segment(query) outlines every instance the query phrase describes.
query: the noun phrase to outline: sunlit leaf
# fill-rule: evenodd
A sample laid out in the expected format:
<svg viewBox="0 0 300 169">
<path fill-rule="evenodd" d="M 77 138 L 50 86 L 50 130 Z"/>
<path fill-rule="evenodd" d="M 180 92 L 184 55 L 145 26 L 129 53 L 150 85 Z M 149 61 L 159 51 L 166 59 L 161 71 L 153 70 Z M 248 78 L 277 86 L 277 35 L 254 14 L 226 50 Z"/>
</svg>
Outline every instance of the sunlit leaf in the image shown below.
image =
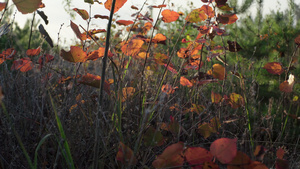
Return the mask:
<svg viewBox="0 0 300 169">
<path fill-rule="evenodd" d="M 144 41 L 139 39 L 134 39 L 130 40 L 130 41 L 123 45 L 121 49 L 124 54 L 128 56 L 136 56 L 139 52 L 141 48 L 144 43 Z"/>
<path fill-rule="evenodd" d="M 225 71 L 225 67 L 221 66 L 223 65 L 218 64 L 214 64 L 213 66 L 213 70 L 209 70 L 207 73 L 207 74 L 211 75 L 215 78 L 220 80 L 224 80 L 225 78 L 225 74 L 226 76 Z"/>
<path fill-rule="evenodd" d="M 199 147 L 189 147 L 184 153 L 184 154 L 189 165 L 191 165 L 193 169 L 202 169 L 205 162 L 211 162 L 213 158 L 213 155 L 207 150 L 203 148 Z"/>
<path fill-rule="evenodd" d="M 162 8 L 167 6 L 164 4 L 162 5 L 155 6 L 157 5 L 150 6 L 153 8 Z"/>
<path fill-rule="evenodd" d="M 182 166 L 184 160 L 182 157 L 182 153 L 184 146 L 185 145 L 181 142 L 179 142 L 174 144 L 173 144 L 169 146 L 165 149 L 161 155 L 157 156 L 157 158 L 152 162 L 153 167 L 158 168 L 165 168 L 169 167 Z"/>
<path fill-rule="evenodd" d="M 34 56 L 39 55 L 41 50 L 39 46 L 37 49 L 29 49 L 26 51 L 26 55 L 29 56 Z"/>
<path fill-rule="evenodd" d="M 25 57 L 14 61 L 12 66 L 11 69 L 12 70 L 20 70 L 22 72 L 26 72 L 32 69 L 33 68 L 33 64 L 30 58 L 29 57 Z"/>
<path fill-rule="evenodd" d="M 119 25 L 122 25 L 127 26 L 134 23 L 133 21 L 129 20 L 119 20 L 115 22 Z"/>
<path fill-rule="evenodd" d="M 293 87 L 295 82 L 295 78 L 293 74 L 290 74 L 289 77 L 289 79 L 281 83 L 279 87 L 280 91 L 287 93 L 289 93 L 293 91 Z"/>
<path fill-rule="evenodd" d="M 115 13 L 128 1 L 126 0 L 116 0 L 115 4 L 114 13 Z M 105 8 L 109 10 L 110 11 L 111 11 L 112 3 L 113 0 L 107 0 L 104 4 Z"/>
<path fill-rule="evenodd" d="M 179 18 L 179 14 L 177 12 L 169 10 L 170 9 L 166 9 L 162 11 L 162 17 L 163 15 L 162 19 L 165 23 L 169 23 L 175 21 Z"/>
<path fill-rule="evenodd" d="M 199 8 L 200 9 L 195 9 L 190 13 L 188 15 L 185 19 L 187 21 L 193 23 L 195 23 L 203 21 L 207 19 L 207 14 L 206 16 L 205 11 Z"/>
<path fill-rule="evenodd" d="M 183 76 L 181 76 L 180 79 L 180 83 L 182 86 L 186 86 L 190 88 L 190 87 L 194 86 L 193 85 L 188 79 Z"/>
<path fill-rule="evenodd" d="M 137 163 L 137 159 L 134 157 L 134 153 L 133 152 L 129 147 L 125 145 L 121 142 L 120 141 L 118 151 L 116 157 L 117 161 L 119 161 L 124 164 L 129 165 L 135 165 Z"/>
<path fill-rule="evenodd" d="M 23 14 L 31 13 L 38 9 L 41 3 L 41 0 L 13 0 L 13 2 L 16 6 L 18 10 L 19 11 Z"/>
<path fill-rule="evenodd" d="M 277 62 L 270 62 L 264 65 L 266 66 L 262 67 L 265 69 L 270 73 L 275 75 L 279 75 L 283 73 L 284 71 L 283 67 L 282 67 L 281 63 Z"/>
<path fill-rule="evenodd" d="M 219 13 L 217 19 L 220 23 L 225 24 L 231 24 L 235 23 L 238 18 L 236 14 L 222 14 L 221 16 Z"/>
<path fill-rule="evenodd" d="M 155 35 L 152 40 L 153 43 L 160 43 L 165 44 L 166 38 L 167 40 L 166 36 L 160 33 L 159 33 Z"/>
<path fill-rule="evenodd" d="M 163 136 L 160 131 L 156 130 L 151 126 L 146 130 L 146 131 L 143 137 L 144 142 L 145 146 L 160 146 L 164 144 L 164 140 Z"/>
<path fill-rule="evenodd" d="M 99 47 L 98 49 L 93 51 L 89 53 L 87 57 L 88 57 L 87 60 L 97 60 L 99 58 L 104 57 L 105 51 L 105 47 Z M 113 55 L 110 51 L 109 49 L 108 53 L 108 57 L 112 57 Z"/>
<path fill-rule="evenodd" d="M 204 11 L 206 15 L 210 18 L 213 18 L 214 16 L 214 12 L 213 8 L 208 5 L 203 5 L 200 9 Z"/>
<path fill-rule="evenodd" d="M 83 9 L 73 8 L 74 12 L 75 11 L 85 20 L 89 19 L 89 15 L 87 11 Z"/>
<path fill-rule="evenodd" d="M 7 3 L 3 2 L 5 3 L 0 3 L 0 10 L 1 12 L 4 8 L 5 9 Z"/>
<path fill-rule="evenodd" d="M 83 1 L 90 4 L 94 4 L 94 1 L 92 0 L 85 0 Z"/>
<path fill-rule="evenodd" d="M 80 62 L 85 62 L 87 60 L 87 56 L 86 52 L 83 51 L 80 47 L 76 46 L 71 46 L 70 49 L 71 50 L 67 52 L 63 49 L 61 50 L 60 55 L 64 60 L 75 63 Z"/>
<path fill-rule="evenodd" d="M 226 164 L 230 163 L 235 157 L 237 153 L 237 141 L 236 137 L 235 139 L 223 138 L 221 138 L 216 140 L 211 144 L 210 149 L 210 151 L 214 157 L 215 156 L 221 163 Z"/>
</svg>

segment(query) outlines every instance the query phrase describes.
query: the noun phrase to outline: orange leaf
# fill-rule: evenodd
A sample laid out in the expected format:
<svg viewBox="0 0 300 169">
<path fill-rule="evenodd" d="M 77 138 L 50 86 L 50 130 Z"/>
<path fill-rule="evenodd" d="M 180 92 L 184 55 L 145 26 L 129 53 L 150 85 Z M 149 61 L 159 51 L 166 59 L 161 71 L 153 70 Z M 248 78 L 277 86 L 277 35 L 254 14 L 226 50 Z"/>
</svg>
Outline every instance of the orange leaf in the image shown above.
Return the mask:
<svg viewBox="0 0 300 169">
<path fill-rule="evenodd" d="M 1 12 L 4 8 L 5 9 L 7 3 L 3 2 L 5 3 L 0 3 L 0 10 Z"/>
<path fill-rule="evenodd" d="M 166 38 L 167 40 L 166 36 L 160 33 L 156 34 L 152 40 L 153 43 L 160 43 L 165 44 Z"/>
<path fill-rule="evenodd" d="M 169 23 L 175 21 L 179 18 L 179 14 L 177 12 L 169 10 L 170 9 L 166 9 L 162 11 L 162 16 L 163 16 L 162 20 L 166 23 Z"/>
<path fill-rule="evenodd" d="M 133 96 L 135 92 L 135 88 L 131 87 L 124 87 L 122 90 L 123 97 L 122 101 L 124 102 L 125 101 L 129 98 Z"/>
<path fill-rule="evenodd" d="M 4 63 L 3 62 L 7 60 L 11 60 L 13 59 L 15 54 L 16 54 L 16 50 L 13 48 L 9 48 L 3 51 L 2 52 L 0 55 L 0 64 Z"/>
<path fill-rule="evenodd" d="M 154 6 L 156 5 L 150 6 L 153 8 L 162 8 L 167 6 L 164 4 L 162 5 Z"/>
<path fill-rule="evenodd" d="M 104 56 L 105 52 L 105 47 L 99 47 L 98 50 L 94 50 L 94 51 L 89 53 L 87 57 L 88 57 L 87 60 L 95 60 Z M 112 57 L 113 55 L 109 50 L 108 53 L 108 57 Z"/>
<path fill-rule="evenodd" d="M 199 147 L 191 147 L 187 149 L 184 154 L 186 158 L 186 161 L 191 165 L 193 169 L 202 169 L 204 163 L 207 162 L 211 162 L 213 158 L 213 155 L 207 150 L 203 148 Z"/>
<path fill-rule="evenodd" d="M 195 23 L 203 21 L 207 19 L 207 14 L 206 16 L 205 11 L 200 8 L 196 9 L 195 9 L 190 13 L 188 15 L 185 19 L 187 21 L 193 23 Z"/>
<path fill-rule="evenodd" d="M 75 11 L 85 20 L 89 19 L 89 15 L 87 11 L 83 9 L 73 8 L 74 12 Z"/>
<path fill-rule="evenodd" d="M 20 70 L 22 72 L 26 72 L 32 69 L 33 68 L 33 64 L 30 58 L 29 57 L 25 57 L 14 61 L 12 66 L 11 69 L 12 70 Z"/>
<path fill-rule="evenodd" d="M 210 150 L 213 156 L 215 156 L 221 163 L 226 164 L 230 163 L 235 157 L 237 153 L 237 147 L 236 142 L 237 144 L 237 140 L 236 138 L 234 139 L 225 138 L 221 138 L 216 140 L 211 144 L 210 149 Z"/>
<path fill-rule="evenodd" d="M 214 64 L 213 66 L 213 70 L 214 71 L 210 70 L 206 73 L 209 75 L 211 75 L 215 78 L 220 80 L 224 80 L 225 78 L 226 72 L 225 74 L 225 69 L 222 65 L 218 64 Z"/>
<path fill-rule="evenodd" d="M 39 55 L 41 50 L 39 46 L 37 49 L 29 49 L 26 51 L 26 55 L 29 56 L 34 56 Z"/>
<path fill-rule="evenodd" d="M 124 164 L 129 165 L 135 165 L 137 162 L 137 160 L 134 156 L 133 152 L 129 147 L 125 145 L 121 142 L 119 143 L 119 147 L 116 157 L 117 161 L 119 161 Z"/>
<path fill-rule="evenodd" d="M 13 1 L 16 6 L 18 10 L 19 11 L 23 14 L 31 13 L 38 9 L 41 3 L 41 0 L 13 0 Z"/>
<path fill-rule="evenodd" d="M 180 80 L 180 84 L 183 86 L 185 86 L 189 87 L 189 88 L 193 86 L 193 85 L 188 79 L 183 76 L 181 76 Z"/>
<path fill-rule="evenodd" d="M 206 15 L 210 18 L 214 17 L 214 10 L 212 9 L 213 8 L 207 5 L 203 5 L 200 9 L 204 11 Z"/>
<path fill-rule="evenodd" d="M 134 39 L 130 40 L 130 41 L 123 45 L 121 49 L 124 54 L 128 56 L 136 56 L 139 52 L 141 48 L 144 43 L 144 41 L 139 39 Z"/>
<path fill-rule="evenodd" d="M 129 20 L 119 20 L 115 22 L 119 25 L 122 25 L 127 26 L 134 23 L 133 21 Z"/>
<path fill-rule="evenodd" d="M 173 94 L 175 91 L 175 89 L 179 88 L 177 87 L 173 87 L 169 84 L 165 84 L 167 85 L 162 85 L 161 91 L 169 95 L 169 94 Z"/>
<path fill-rule="evenodd" d="M 275 75 L 279 75 L 283 73 L 284 71 L 283 67 L 282 67 L 281 63 L 277 62 L 270 62 L 264 65 L 266 66 L 262 67 L 265 69 L 270 73 Z"/>
<path fill-rule="evenodd" d="M 181 155 L 184 147 L 184 145 L 182 142 L 178 142 L 178 143 L 173 144 L 169 146 L 165 149 L 161 155 L 157 156 L 157 158 L 153 161 L 152 165 L 156 168 L 165 168 L 169 167 L 182 166 L 184 160 Z"/>
<path fill-rule="evenodd" d="M 279 87 L 280 91 L 287 93 L 289 93 L 293 91 L 293 87 L 295 82 L 294 77 L 294 75 L 290 74 L 289 77 L 289 79 L 281 83 Z"/>
<path fill-rule="evenodd" d="M 219 13 L 217 19 L 220 23 L 225 24 L 230 24 L 235 23 L 238 18 L 236 15 L 237 14 L 225 14 L 221 15 Z"/>
<path fill-rule="evenodd" d="M 115 4 L 114 13 L 115 13 L 128 1 L 126 0 L 116 0 Z M 110 11 L 111 11 L 112 3 L 113 0 L 107 0 L 104 4 L 105 8 L 109 10 Z"/>
<path fill-rule="evenodd" d="M 87 56 L 86 52 L 83 51 L 80 47 L 76 46 L 71 46 L 70 49 L 70 51 L 66 52 L 63 48 L 61 51 L 60 55 L 64 60 L 75 63 L 81 62 L 85 62 L 87 60 Z"/>
<path fill-rule="evenodd" d="M 165 68 L 166 66 L 168 70 L 174 74 L 178 74 L 178 72 L 170 65 L 167 66 L 167 64 L 164 64 Z"/>
</svg>

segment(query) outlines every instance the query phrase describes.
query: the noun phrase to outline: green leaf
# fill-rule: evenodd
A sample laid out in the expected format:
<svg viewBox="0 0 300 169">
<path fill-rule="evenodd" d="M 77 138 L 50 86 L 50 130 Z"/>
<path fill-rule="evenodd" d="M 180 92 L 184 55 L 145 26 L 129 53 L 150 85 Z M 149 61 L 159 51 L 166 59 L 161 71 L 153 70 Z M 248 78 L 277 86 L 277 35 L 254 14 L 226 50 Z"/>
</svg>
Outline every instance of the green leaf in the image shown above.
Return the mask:
<svg viewBox="0 0 300 169">
<path fill-rule="evenodd" d="M 94 4 L 94 1 L 92 0 L 84 0 L 84 2 L 92 4 Z"/>
</svg>

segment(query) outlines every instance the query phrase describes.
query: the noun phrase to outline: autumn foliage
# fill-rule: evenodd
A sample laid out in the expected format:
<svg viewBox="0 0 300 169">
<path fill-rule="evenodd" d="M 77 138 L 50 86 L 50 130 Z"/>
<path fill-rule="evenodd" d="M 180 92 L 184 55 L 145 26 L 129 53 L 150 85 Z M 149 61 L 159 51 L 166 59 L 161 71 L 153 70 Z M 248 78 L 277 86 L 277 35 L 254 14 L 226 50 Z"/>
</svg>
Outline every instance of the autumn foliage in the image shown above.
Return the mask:
<svg viewBox="0 0 300 169">
<path fill-rule="evenodd" d="M 186 14 L 174 10 L 170 4 L 150 4 L 149 8 L 159 10 L 159 15 L 155 19 L 139 7 L 132 5 L 129 10 L 136 12 L 132 15 L 134 19 L 114 17 L 125 5 L 128 0 L 117 0 L 112 10 L 113 0 L 100 1 L 84 0 L 91 5 L 103 5 L 104 10 L 113 11 L 114 18 L 98 13 L 92 15 L 86 9 L 76 8 L 71 9 L 89 25 L 85 27 L 72 21 L 68 26 L 78 41 L 67 48 L 60 48 L 57 54 L 44 50 L 42 46 L 30 47 L 23 53 L 12 47 L 1 51 L 0 64 L 8 67 L 12 75 L 24 76 L 26 89 L 32 74 L 41 74 L 38 81 L 43 87 L 37 92 L 40 96 L 30 99 L 39 101 L 33 108 L 52 118 L 54 111 L 59 133 L 47 145 L 51 146 L 57 143 L 55 150 L 43 148 L 42 156 L 35 158 L 46 161 L 40 164 L 44 168 L 50 163 L 64 161 L 62 166 L 71 166 L 73 157 L 77 159 L 78 167 L 97 166 L 121 168 L 173 168 L 218 169 L 225 167 L 229 169 L 266 169 L 272 165 L 264 163 L 265 156 L 273 157 L 273 165 L 277 169 L 287 169 L 289 165 L 284 149 L 273 144 L 269 128 L 252 126 L 271 123 L 273 98 L 269 100 L 270 106 L 265 109 L 258 107 L 264 114 L 254 111 L 256 107 L 265 104 L 265 98 L 255 102 L 258 97 L 254 88 L 254 77 L 260 76 L 259 72 L 278 81 L 270 80 L 285 99 L 277 104 L 284 104 L 282 108 L 275 111 L 282 111 L 281 120 L 286 122 L 279 127 L 283 130 L 274 141 L 280 140 L 285 133 L 287 122 L 290 118 L 298 125 L 299 113 L 290 111 L 299 101 L 297 96 L 290 97 L 295 93 L 298 75 L 293 72 L 296 68 L 297 62 L 295 55 L 289 62 L 274 59 L 262 64 L 254 63 L 244 67 L 239 65 L 249 62 L 238 53 L 245 47 L 234 37 L 229 37 L 229 27 L 238 21 L 239 16 L 226 0 L 201 0 L 203 5 L 193 9 Z M 17 10 L 23 14 L 35 12 L 46 6 L 39 0 L 12 0 Z M 57 132 L 53 122 L 48 117 L 38 120 L 32 115 L 24 125 L 31 122 L 39 126 L 39 132 L 48 131 L 47 126 Z M 93 28 L 89 20 L 109 21 L 116 30 L 111 37 L 104 36 L 110 33 L 109 29 Z M 257 135 L 267 136 L 271 149 L 267 149 L 254 140 Z M 45 30 L 40 28 L 40 33 L 49 46 L 53 47 L 51 38 Z M 58 161 L 50 161 L 46 160 L 56 149 L 62 153 L 62 158 L 57 154 Z M 175 33 L 170 30 L 162 31 L 170 24 L 181 25 Z M 65 135 L 82 140 L 70 144 L 70 149 Z M 297 51 L 300 45 L 300 35 L 292 40 Z M 77 147 L 85 147 L 89 143 L 89 149 L 76 153 Z M 262 119 L 262 124 L 254 121 L 255 112 Z M 6 10 L 7 3 L 0 3 L 0 11 Z M 66 135 L 61 128 L 71 125 Z M 0 86 L 0 102 L 5 99 Z M 26 99 L 23 93 L 16 96 Z M 20 105 L 19 111 L 28 106 Z M 45 104 L 38 103 L 49 98 Z M 85 162 L 80 163 L 80 158 L 85 158 Z M 19 90 L 16 83 L 13 90 Z M 60 118 L 66 122 L 59 124 Z M 76 127 L 85 129 L 79 132 Z M 186 28 L 193 30 L 184 32 Z M 70 150 L 77 155 L 72 156 Z M 85 138 L 89 139 L 86 143 Z"/>
</svg>

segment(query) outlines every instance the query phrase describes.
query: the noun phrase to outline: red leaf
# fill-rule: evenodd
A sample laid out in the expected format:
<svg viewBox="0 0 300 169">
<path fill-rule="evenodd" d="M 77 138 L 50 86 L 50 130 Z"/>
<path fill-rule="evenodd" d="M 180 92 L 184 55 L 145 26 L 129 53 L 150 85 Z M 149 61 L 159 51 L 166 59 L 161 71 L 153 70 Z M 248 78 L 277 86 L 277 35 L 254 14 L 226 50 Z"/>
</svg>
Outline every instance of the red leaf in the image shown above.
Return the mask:
<svg viewBox="0 0 300 169">
<path fill-rule="evenodd" d="M 8 60 L 12 60 L 13 59 L 15 54 L 16 54 L 16 50 L 13 48 L 9 48 L 5 50 L 0 54 L 0 63 L 1 65 L 4 61 Z"/>
<path fill-rule="evenodd" d="M 70 20 L 70 25 L 75 34 L 76 34 L 77 38 L 81 40 L 82 41 L 83 40 L 81 34 L 81 33 L 78 26 L 74 23 L 71 21 Z"/>
<path fill-rule="evenodd" d="M 183 86 L 185 86 L 189 87 L 189 88 L 193 86 L 193 85 L 188 79 L 183 76 L 181 76 L 180 80 L 180 84 Z"/>
<path fill-rule="evenodd" d="M 179 168 L 181 167 L 184 161 L 184 160 L 182 157 L 182 153 L 184 146 L 182 142 L 178 142 L 178 143 L 173 144 L 169 146 L 165 149 L 161 155 L 157 156 L 156 160 L 154 161 L 153 161 L 152 165 L 156 168 L 164 168 L 171 167 L 180 166 Z"/>
<path fill-rule="evenodd" d="M 133 21 L 129 20 L 119 20 L 115 22 L 119 25 L 122 25 L 127 26 L 134 23 Z"/>
<path fill-rule="evenodd" d="M 235 23 L 238 18 L 236 15 L 237 14 L 225 14 L 221 15 L 219 13 L 217 19 L 220 23 L 225 24 L 230 24 Z"/>
<path fill-rule="evenodd" d="M 136 7 L 137 6 L 132 5 L 131 8 L 136 10 L 140 9 Z"/>
<path fill-rule="evenodd" d="M 300 35 L 298 35 L 295 39 L 294 41 L 297 46 L 299 47 L 300 45 Z"/>
<path fill-rule="evenodd" d="M 170 9 L 166 9 L 162 11 L 162 16 L 163 16 L 162 20 L 166 23 L 169 23 L 175 21 L 179 18 L 179 14 L 177 12 L 169 10 Z"/>
<path fill-rule="evenodd" d="M 276 166 L 275 164 L 276 168 L 277 169 L 289 169 L 289 162 L 286 160 L 281 159 L 277 159 L 276 162 Z"/>
<path fill-rule="evenodd" d="M 98 15 L 94 15 L 94 18 L 98 18 L 105 19 L 109 20 L 109 16 L 104 15 L 100 15 L 96 14 Z"/>
<path fill-rule="evenodd" d="M 1 12 L 4 8 L 5 9 L 7 3 L 3 2 L 5 3 L 0 3 L 0 10 Z"/>
<path fill-rule="evenodd" d="M 114 13 L 115 13 L 128 1 L 126 0 L 116 0 L 115 4 Z M 104 4 L 105 8 L 109 10 L 110 11 L 111 11 L 112 3 L 113 0 L 107 0 Z"/>
<path fill-rule="evenodd" d="M 85 20 L 89 19 L 89 15 L 87 11 L 83 9 L 73 8 L 74 12 L 75 11 Z"/>
<path fill-rule="evenodd" d="M 39 58 L 38 63 L 40 64 L 39 69 L 41 69 L 45 63 L 46 63 L 50 62 L 54 60 L 54 56 L 47 54 L 45 55 L 41 55 Z"/>
<path fill-rule="evenodd" d="M 277 62 L 270 62 L 264 65 L 266 66 L 262 67 L 265 69 L 270 73 L 275 75 L 279 75 L 283 73 L 284 71 L 283 67 L 282 67 L 281 63 Z"/>
<path fill-rule="evenodd" d="M 14 61 L 12 66 L 11 69 L 12 70 L 20 70 L 22 72 L 26 72 L 32 69 L 33 68 L 33 64 L 30 58 L 29 57 L 25 57 Z"/>
<path fill-rule="evenodd" d="M 171 65 L 168 65 L 168 68 L 166 63 L 165 65 L 164 63 L 164 66 L 167 67 L 168 70 L 173 73 L 175 74 L 179 74 L 178 73 Z"/>
<path fill-rule="evenodd" d="M 60 55 L 63 59 L 68 61 L 71 62 L 75 63 L 80 62 L 85 62 L 87 60 L 87 56 L 86 52 L 83 51 L 80 47 L 76 46 L 71 46 L 70 49 L 70 51 L 66 52 L 63 48 L 61 51 Z"/>
<path fill-rule="evenodd" d="M 119 143 L 119 147 L 116 157 L 117 161 L 119 161 L 124 164 L 129 165 L 135 165 L 137 162 L 137 160 L 134 156 L 133 152 L 129 147 L 125 145 L 121 142 Z"/>
<path fill-rule="evenodd" d="M 167 85 L 162 85 L 161 91 L 169 95 L 169 94 L 173 94 L 175 91 L 175 89 L 179 88 L 177 87 L 173 87 L 169 84 L 165 84 Z"/>
<path fill-rule="evenodd" d="M 237 153 L 237 147 L 236 142 L 237 144 L 237 139 L 221 138 L 222 139 L 218 139 L 213 142 L 210 147 L 210 150 L 213 156 L 215 156 L 221 163 L 226 164 L 230 163 L 235 157 Z"/>
<path fill-rule="evenodd" d="M 164 5 L 160 5 L 156 6 L 154 5 L 150 7 L 154 8 L 162 8 L 167 6 L 163 4 Z"/>
<path fill-rule="evenodd" d="M 26 51 L 26 55 L 29 56 L 34 56 L 39 55 L 41 50 L 39 46 L 37 49 L 29 49 Z"/>
<path fill-rule="evenodd" d="M 283 159 L 283 158 L 285 151 L 281 148 L 280 148 L 276 151 L 276 155 L 278 159 Z"/>
<path fill-rule="evenodd" d="M 213 155 L 207 150 L 203 148 L 199 147 L 191 147 L 187 149 L 184 154 L 186 158 L 186 161 L 191 165 L 193 169 L 202 169 L 205 162 L 211 162 L 213 158 Z"/>
</svg>

